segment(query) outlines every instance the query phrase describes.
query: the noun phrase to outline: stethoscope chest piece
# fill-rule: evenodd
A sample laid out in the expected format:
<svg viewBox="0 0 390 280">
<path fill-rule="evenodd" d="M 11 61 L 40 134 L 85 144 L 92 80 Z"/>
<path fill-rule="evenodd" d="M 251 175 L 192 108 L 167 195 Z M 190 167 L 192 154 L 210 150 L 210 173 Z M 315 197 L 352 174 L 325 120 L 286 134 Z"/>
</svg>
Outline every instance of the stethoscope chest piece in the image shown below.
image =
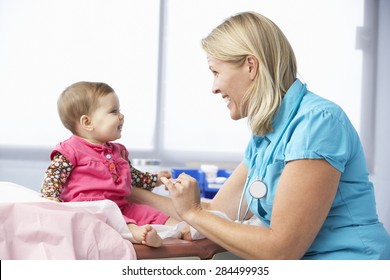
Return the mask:
<svg viewBox="0 0 390 280">
<path fill-rule="evenodd" d="M 252 197 L 256 199 L 260 199 L 266 196 L 267 192 L 267 187 L 265 183 L 261 180 L 255 180 L 254 183 L 253 181 L 249 187 L 249 193 Z"/>
<path fill-rule="evenodd" d="M 264 167 L 262 174 L 259 169 L 258 177 L 249 186 L 249 181 L 256 169 L 256 162 L 250 165 L 251 172 L 248 176 L 244 186 L 240 201 L 239 207 L 238 208 L 237 219 L 240 223 L 245 219 L 248 213 L 251 204 L 254 199 L 260 199 L 264 198 L 267 194 L 267 185 L 260 179 L 265 178 L 267 167 L 271 162 L 275 154 L 276 149 L 288 127 L 291 123 L 293 119 L 296 115 L 300 106 L 302 100 L 307 90 L 306 88 L 306 84 L 303 84 L 296 103 L 292 110 L 288 119 L 285 124 L 285 125 L 276 141 L 275 141 L 272 149 L 267 160 L 261 157 L 257 157 L 264 163 L 262 163 Z M 242 203 L 247 189 L 251 197 L 244 215 L 243 219 L 239 219 L 241 218 Z M 258 201 L 258 214 L 264 218 L 267 213 L 262 207 L 260 201 Z M 256 157 L 251 157 L 255 160 L 256 160 Z"/>
</svg>

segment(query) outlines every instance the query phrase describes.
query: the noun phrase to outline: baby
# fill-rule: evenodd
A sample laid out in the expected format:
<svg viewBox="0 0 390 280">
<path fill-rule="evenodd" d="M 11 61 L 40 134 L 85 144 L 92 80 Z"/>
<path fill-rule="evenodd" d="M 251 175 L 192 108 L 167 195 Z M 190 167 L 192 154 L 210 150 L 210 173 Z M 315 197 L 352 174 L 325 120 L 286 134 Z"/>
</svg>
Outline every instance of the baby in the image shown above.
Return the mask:
<svg viewBox="0 0 390 280">
<path fill-rule="evenodd" d="M 144 173 L 134 168 L 128 158 L 128 150 L 121 144 L 111 142 L 120 138 L 125 116 L 120 111 L 120 103 L 118 97 L 112 88 L 105 83 L 79 82 L 70 86 L 63 91 L 58 100 L 58 112 L 63 125 L 72 132 L 73 136 L 57 145 L 51 154 L 51 164 L 46 171 L 41 191 L 43 197 L 54 200 L 67 202 L 74 201 L 93 201 L 107 199 L 114 201 L 119 207 L 131 233 L 136 241 L 152 247 L 159 247 L 163 243 L 156 231 L 149 224 L 158 224 L 173 225 L 178 222 L 159 211 L 147 206 L 129 202 L 126 198 L 130 196 L 132 186 L 150 190 L 161 184 L 160 177 L 171 177 L 171 173 L 167 171 L 161 171 L 156 174 Z"/>
</svg>

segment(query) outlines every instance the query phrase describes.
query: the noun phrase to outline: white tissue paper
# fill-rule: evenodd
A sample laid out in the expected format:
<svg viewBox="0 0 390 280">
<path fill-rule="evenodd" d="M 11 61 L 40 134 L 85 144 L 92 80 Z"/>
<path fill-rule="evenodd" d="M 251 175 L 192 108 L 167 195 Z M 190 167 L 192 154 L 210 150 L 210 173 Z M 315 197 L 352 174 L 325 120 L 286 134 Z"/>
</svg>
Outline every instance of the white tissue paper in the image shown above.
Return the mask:
<svg viewBox="0 0 390 280">
<path fill-rule="evenodd" d="M 155 225 L 151 225 L 152 227 L 156 229 L 157 232 L 162 239 L 169 238 L 180 238 L 181 232 L 187 225 L 185 222 L 181 222 L 176 225 L 177 226 Z M 193 227 L 190 227 L 190 231 L 192 239 L 195 240 L 203 239 L 206 237 L 203 235 Z M 254 214 L 251 218 L 243 222 L 245 224 L 260 226 L 261 222 Z M 225 219 L 231 221 L 231 220 L 225 213 L 218 211 L 208 211 L 212 213 L 214 213 L 213 214 Z M 131 238 L 130 241 L 132 241 L 133 242 Z"/>
<path fill-rule="evenodd" d="M 105 221 L 110 226 L 118 231 L 122 237 L 134 243 L 138 243 L 133 237 L 125 222 L 118 206 L 114 202 L 107 200 L 101 200 L 103 201 L 81 202 L 73 202 L 61 203 L 61 205 L 66 206 L 73 209 L 78 208 L 84 212 L 88 212 Z M 15 203 L 32 202 L 42 202 L 56 205 L 58 203 L 41 197 L 40 193 L 16 184 L 8 182 L 0 182 L 0 202 L 11 202 Z M 180 238 L 182 230 L 188 225 L 184 222 L 181 222 L 174 226 L 160 225 L 151 225 L 162 239 L 171 238 Z M 205 237 L 193 227 L 190 227 L 191 238 L 194 240 L 204 239 Z M 227 215 L 219 211 L 209 211 L 212 213 L 224 219 L 230 220 Z M 247 224 L 259 225 L 260 221 L 255 217 L 244 222 Z"/>
<path fill-rule="evenodd" d="M 185 222 L 181 222 L 174 226 L 162 225 L 158 225 L 152 224 L 151 226 L 156 230 L 158 234 L 162 239 L 171 238 L 179 238 L 181 237 L 181 233 L 184 228 L 188 226 Z M 190 226 L 190 230 L 191 236 L 193 240 L 198 240 L 203 239 L 206 237 L 205 236 L 198 232 L 195 228 L 191 227 Z M 127 239 L 131 241 L 133 243 L 138 243 L 133 237 L 130 231 L 125 229 L 125 232 L 121 232 L 122 236 Z M 216 215 L 228 220 L 230 220 L 224 213 L 217 211 L 209 211 Z"/>
</svg>

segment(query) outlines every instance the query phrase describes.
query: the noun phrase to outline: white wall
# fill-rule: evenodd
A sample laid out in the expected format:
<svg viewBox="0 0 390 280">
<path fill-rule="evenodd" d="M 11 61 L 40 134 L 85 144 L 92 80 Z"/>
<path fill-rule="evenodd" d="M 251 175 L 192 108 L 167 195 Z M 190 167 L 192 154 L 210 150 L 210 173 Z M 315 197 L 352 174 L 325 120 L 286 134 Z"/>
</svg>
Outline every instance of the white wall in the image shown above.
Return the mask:
<svg viewBox="0 0 390 280">
<path fill-rule="evenodd" d="M 376 105 L 375 126 L 374 161 L 374 167 L 372 179 L 375 185 L 377 205 L 379 216 L 381 220 L 385 225 L 389 233 L 390 231 L 390 150 L 388 143 L 390 136 L 390 78 L 390 34 L 389 30 L 390 22 L 390 1 L 386 0 L 379 0 L 379 7 L 378 46 L 377 75 L 377 88 Z"/>
<path fill-rule="evenodd" d="M 44 173 L 50 162 L 48 157 L 46 161 L 34 160 L 18 160 L 0 159 L 0 181 L 11 182 L 30 188 L 36 191 L 39 191 L 44 178 Z"/>
</svg>

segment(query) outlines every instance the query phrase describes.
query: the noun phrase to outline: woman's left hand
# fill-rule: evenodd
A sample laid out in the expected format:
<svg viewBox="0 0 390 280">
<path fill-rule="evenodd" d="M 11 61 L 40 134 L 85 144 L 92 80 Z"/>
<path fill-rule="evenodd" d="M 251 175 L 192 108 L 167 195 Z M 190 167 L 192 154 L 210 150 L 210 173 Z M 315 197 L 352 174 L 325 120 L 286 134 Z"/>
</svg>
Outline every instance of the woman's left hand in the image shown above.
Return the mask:
<svg viewBox="0 0 390 280">
<path fill-rule="evenodd" d="M 186 216 L 201 208 L 200 199 L 200 193 L 197 180 L 192 177 L 182 172 L 177 179 L 168 179 L 164 177 L 160 178 L 162 182 L 170 192 L 170 197 L 172 201 L 174 207 L 179 216 L 185 220 Z"/>
</svg>

